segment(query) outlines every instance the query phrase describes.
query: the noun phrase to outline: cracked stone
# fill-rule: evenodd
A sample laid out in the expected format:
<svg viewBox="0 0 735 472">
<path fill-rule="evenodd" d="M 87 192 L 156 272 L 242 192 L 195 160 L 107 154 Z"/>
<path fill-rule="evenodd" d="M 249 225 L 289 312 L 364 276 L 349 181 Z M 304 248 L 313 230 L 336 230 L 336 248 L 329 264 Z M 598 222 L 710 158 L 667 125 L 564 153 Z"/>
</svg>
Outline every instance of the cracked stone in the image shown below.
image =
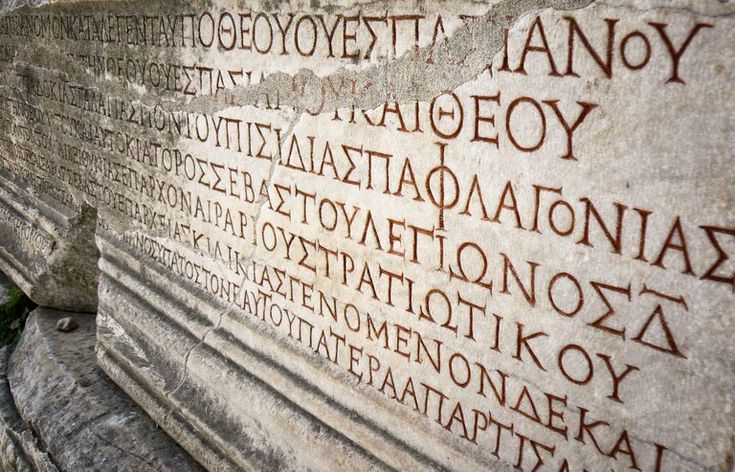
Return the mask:
<svg viewBox="0 0 735 472">
<path fill-rule="evenodd" d="M 37 302 L 60 307 L 58 298 L 99 295 L 99 304 L 64 301 L 97 312 L 96 350 L 99 366 L 184 449 L 210 470 L 564 470 L 721 471 L 733 468 L 735 375 L 732 313 L 735 234 L 732 151 L 735 109 L 735 4 L 713 0 L 544 0 L 359 2 L 278 0 L 166 2 L 48 2 L 7 0 L 0 24 L 0 179 L 0 263 Z M 123 454 L 144 469 L 150 458 L 87 426 L 112 419 L 97 407 L 77 427 L 109 455 Z M 22 400 L 18 409 L 35 413 L 33 426 L 44 438 L 44 415 Z M 72 343 L 87 322 L 80 316 L 80 329 L 59 336 Z M 14 389 L 31 396 L 20 380 Z"/>
</svg>

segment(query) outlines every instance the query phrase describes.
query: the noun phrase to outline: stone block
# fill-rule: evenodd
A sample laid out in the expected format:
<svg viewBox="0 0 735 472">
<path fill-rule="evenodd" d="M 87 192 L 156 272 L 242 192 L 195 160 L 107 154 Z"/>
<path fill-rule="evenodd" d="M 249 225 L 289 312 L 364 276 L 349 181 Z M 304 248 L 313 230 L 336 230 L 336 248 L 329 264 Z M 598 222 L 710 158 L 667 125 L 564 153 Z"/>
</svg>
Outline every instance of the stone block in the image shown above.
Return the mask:
<svg viewBox="0 0 735 472">
<path fill-rule="evenodd" d="M 40 195 L 67 207 L 94 209 L 100 269 L 97 352 L 101 368 L 204 467 L 214 470 L 373 470 L 726 471 L 732 468 L 735 431 L 735 329 L 732 313 L 735 290 L 735 192 L 731 145 L 735 140 L 735 5 L 716 1 L 556 0 L 425 2 L 258 1 L 156 2 L 63 2 L 11 11 L 0 19 L 0 104 L 3 108 L 0 171 L 31 187 L 2 200 L 23 208 L 25 195 Z"/>
<path fill-rule="evenodd" d="M 0 271 L 5 272 L 36 304 L 80 312 L 96 312 L 98 271 L 96 265 L 99 256 L 95 243 L 96 211 L 92 207 L 84 206 L 75 210 L 58 202 L 34 193 L 32 187 L 43 188 L 44 184 L 36 181 L 25 188 L 22 177 L 6 167 L 0 171 Z M 23 151 L 10 145 L 5 141 L 8 152 L 18 153 Z M 28 174 L 30 168 L 24 167 L 25 179 L 34 179 L 33 174 Z"/>
<path fill-rule="evenodd" d="M 200 466 L 170 438 L 122 391 L 98 368 L 95 354 L 96 332 L 94 315 L 75 314 L 39 307 L 30 316 L 20 341 L 11 357 L 7 376 L 13 401 L 20 413 L 19 420 L 28 425 L 44 446 L 52 462 L 61 470 L 119 470 L 184 472 L 202 470 Z M 61 332 L 56 329 L 57 320 L 73 315 L 80 325 L 74 332 Z"/>
<path fill-rule="evenodd" d="M 29 472 L 54 472 L 58 470 L 46 452 L 42 449 L 33 433 L 19 415 L 14 402 L 7 378 L 7 370 L 8 362 L 14 346 L 5 346 L 0 349 L 0 469 L 6 471 Z"/>
</svg>

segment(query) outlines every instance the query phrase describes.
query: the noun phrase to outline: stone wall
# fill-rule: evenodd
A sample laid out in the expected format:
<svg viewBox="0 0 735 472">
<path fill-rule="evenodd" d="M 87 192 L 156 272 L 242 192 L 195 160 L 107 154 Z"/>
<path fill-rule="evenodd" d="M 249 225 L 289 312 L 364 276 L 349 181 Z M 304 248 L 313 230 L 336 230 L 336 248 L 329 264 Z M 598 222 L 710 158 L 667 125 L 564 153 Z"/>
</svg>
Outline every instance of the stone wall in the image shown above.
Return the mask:
<svg viewBox="0 0 735 472">
<path fill-rule="evenodd" d="M 731 145 L 735 140 L 735 8 L 731 2 L 634 0 L 325 2 L 219 0 L 207 2 L 63 2 L 9 9 L 0 19 L 0 127 L 0 266 L 41 306 L 97 313 L 97 362 L 112 379 L 201 464 L 212 470 L 260 469 L 651 471 L 729 470 L 733 467 L 735 366 L 733 303 L 735 292 L 735 183 Z"/>
</svg>

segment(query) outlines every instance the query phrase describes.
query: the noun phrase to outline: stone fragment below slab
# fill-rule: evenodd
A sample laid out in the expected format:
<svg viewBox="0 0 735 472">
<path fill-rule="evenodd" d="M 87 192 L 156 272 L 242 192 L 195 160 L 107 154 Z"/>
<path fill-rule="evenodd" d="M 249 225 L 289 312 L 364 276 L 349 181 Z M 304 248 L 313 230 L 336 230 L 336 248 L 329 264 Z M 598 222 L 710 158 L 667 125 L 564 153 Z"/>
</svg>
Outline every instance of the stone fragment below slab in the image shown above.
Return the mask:
<svg viewBox="0 0 735 472">
<path fill-rule="evenodd" d="M 96 312 L 98 271 L 96 265 L 98 254 L 94 241 L 96 222 L 96 210 L 86 205 L 74 208 L 35 194 L 22 186 L 12 175 L 0 173 L 0 270 L 8 275 L 32 301 L 40 305 L 59 309 L 82 312 Z"/>
<path fill-rule="evenodd" d="M 6 471 L 27 472 L 35 471 L 44 472 L 54 472 L 58 471 L 46 452 L 41 449 L 36 438 L 28 426 L 21 418 L 14 403 L 7 378 L 7 371 L 8 363 L 12 350 L 12 346 L 5 346 L 0 349 L 0 470 Z M 2 289 L 4 288 L 0 280 L 0 303 L 3 297 Z"/>
<path fill-rule="evenodd" d="M 56 329 L 57 322 L 71 313 L 44 308 L 34 310 L 27 321 L 25 331 L 10 361 L 8 378 L 13 397 L 21 416 L 33 429 L 60 470 L 83 470 L 175 471 L 180 472 L 202 470 L 200 466 L 172 440 L 97 367 L 95 359 L 95 320 L 93 315 L 74 314 L 80 327 L 72 332 L 61 332 Z"/>
</svg>

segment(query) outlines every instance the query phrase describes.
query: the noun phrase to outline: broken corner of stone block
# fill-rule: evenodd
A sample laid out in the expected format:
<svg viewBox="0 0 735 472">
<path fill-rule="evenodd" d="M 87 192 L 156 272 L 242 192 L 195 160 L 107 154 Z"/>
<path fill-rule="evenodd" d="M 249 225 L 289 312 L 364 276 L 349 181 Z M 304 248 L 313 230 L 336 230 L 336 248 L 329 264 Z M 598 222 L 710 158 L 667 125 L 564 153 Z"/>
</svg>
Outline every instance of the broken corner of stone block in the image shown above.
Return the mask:
<svg viewBox="0 0 735 472">
<path fill-rule="evenodd" d="M 28 168 L 2 168 L 0 172 L 0 270 L 6 274 L 38 305 L 79 312 L 96 312 L 99 271 L 97 267 L 99 253 L 95 244 L 95 236 L 97 211 L 94 207 L 84 204 L 79 206 L 72 203 L 64 193 L 49 195 L 52 191 L 61 192 L 58 185 L 35 181 L 27 174 Z M 22 147 L 13 152 L 23 153 Z"/>
</svg>

